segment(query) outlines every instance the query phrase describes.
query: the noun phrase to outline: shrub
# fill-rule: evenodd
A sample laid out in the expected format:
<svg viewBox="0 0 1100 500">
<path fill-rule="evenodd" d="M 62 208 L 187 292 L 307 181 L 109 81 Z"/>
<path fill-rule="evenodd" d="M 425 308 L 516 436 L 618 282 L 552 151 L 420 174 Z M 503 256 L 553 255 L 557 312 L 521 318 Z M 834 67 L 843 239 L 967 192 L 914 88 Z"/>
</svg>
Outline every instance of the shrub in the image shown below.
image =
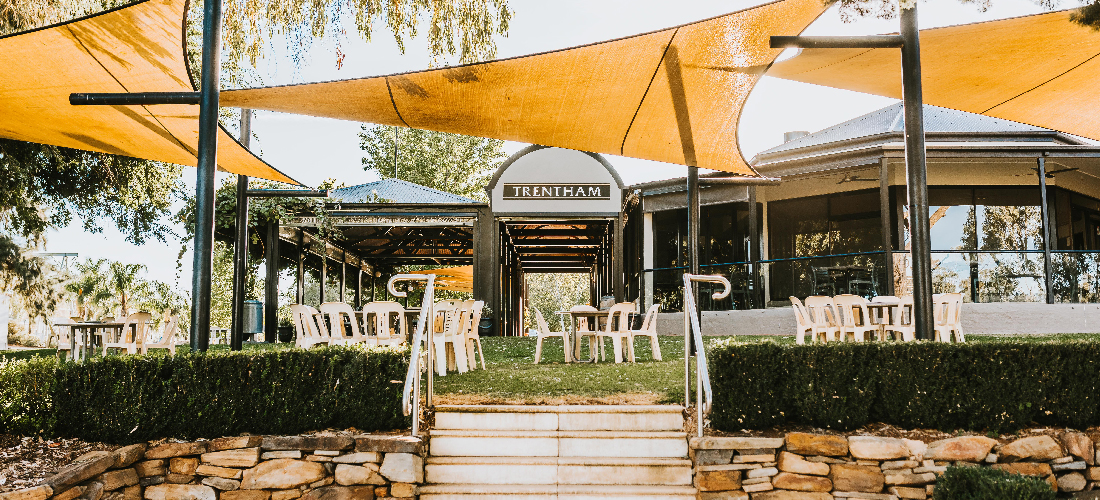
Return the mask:
<svg viewBox="0 0 1100 500">
<path fill-rule="evenodd" d="M 980 467 L 950 467 L 937 480 L 933 496 L 933 500 L 1052 500 L 1056 498 L 1055 492 L 1048 483 L 1040 479 L 990 468 Z"/>
<path fill-rule="evenodd" d="M 54 388 L 54 376 L 58 363 L 55 357 L 37 357 L 21 360 L 5 361 L 0 357 L 0 429 L 8 433 L 30 435 L 47 433 L 52 430 L 53 422 L 52 396 Z"/>
<path fill-rule="evenodd" d="M 52 357 L 0 362 L 0 429 L 17 434 L 42 434 L 124 444 L 166 437 L 190 439 L 242 434 L 292 434 L 328 428 L 356 428 L 364 432 L 407 427 L 409 419 L 401 414 L 400 399 L 409 356 L 408 349 L 336 347 L 321 349 L 142 356 L 113 356 L 93 359 L 84 363 L 60 363 Z"/>
<path fill-rule="evenodd" d="M 1011 432 L 1032 423 L 1081 428 L 1100 424 L 1100 342 L 947 344 L 941 343 L 851 343 L 820 345 L 782 346 L 772 343 L 744 344 L 728 341 L 714 344 L 709 355 L 715 399 L 711 419 L 715 429 L 731 431 L 747 428 L 762 428 L 791 423 L 846 430 L 876 421 L 912 428 L 934 428 L 947 431 L 959 429 Z"/>
<path fill-rule="evenodd" d="M 351 347 L 255 352 L 188 354 L 173 356 L 124 356 L 100 358 L 78 364 L 63 364 L 58 370 L 55 396 L 56 434 L 89 440 L 126 443 L 165 437 L 192 438 L 236 435 L 245 432 L 256 434 L 290 434 L 329 428 L 356 428 L 363 431 L 388 430 L 408 426 L 400 407 L 401 391 L 408 364 L 408 349 Z"/>
</svg>

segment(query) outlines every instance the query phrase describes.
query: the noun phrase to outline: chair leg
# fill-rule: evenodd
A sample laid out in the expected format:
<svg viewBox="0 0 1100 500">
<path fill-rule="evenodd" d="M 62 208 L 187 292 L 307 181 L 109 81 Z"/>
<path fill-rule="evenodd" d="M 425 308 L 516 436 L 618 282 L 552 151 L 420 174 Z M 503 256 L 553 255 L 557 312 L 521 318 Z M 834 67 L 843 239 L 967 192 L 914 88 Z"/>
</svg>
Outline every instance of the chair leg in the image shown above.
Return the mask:
<svg viewBox="0 0 1100 500">
<path fill-rule="evenodd" d="M 447 356 L 446 343 L 441 339 L 433 339 L 433 341 L 435 352 L 435 357 L 437 374 L 440 376 L 446 376 L 447 360 Z"/>
<path fill-rule="evenodd" d="M 477 337 L 476 340 L 478 353 L 480 357 L 482 369 L 484 370 L 487 369 L 485 364 L 483 352 L 483 348 L 480 341 L 480 337 Z M 476 364 L 476 359 L 475 362 Z"/>
<path fill-rule="evenodd" d="M 543 338 L 540 334 L 537 339 L 535 358 L 535 364 L 540 363 L 543 340 Z"/>
<path fill-rule="evenodd" d="M 623 338 L 621 337 L 611 337 L 613 344 L 613 349 L 616 363 L 623 363 L 623 348 L 622 344 Z"/>
<path fill-rule="evenodd" d="M 465 348 L 470 370 L 477 370 L 476 346 L 473 339 L 468 338 L 465 340 L 466 348 Z"/>
<path fill-rule="evenodd" d="M 454 355 L 457 372 L 462 374 L 470 370 L 467 355 L 467 351 L 464 346 L 459 343 L 458 337 L 454 337 L 455 341 L 450 343 L 451 344 Z"/>
<path fill-rule="evenodd" d="M 636 362 L 634 344 L 634 336 L 629 334 L 622 339 L 627 343 L 627 355 L 629 362 L 633 363 Z"/>
<path fill-rule="evenodd" d="M 650 336 L 651 349 L 653 356 L 656 361 L 662 361 L 662 356 L 658 339 L 656 335 Z"/>
</svg>

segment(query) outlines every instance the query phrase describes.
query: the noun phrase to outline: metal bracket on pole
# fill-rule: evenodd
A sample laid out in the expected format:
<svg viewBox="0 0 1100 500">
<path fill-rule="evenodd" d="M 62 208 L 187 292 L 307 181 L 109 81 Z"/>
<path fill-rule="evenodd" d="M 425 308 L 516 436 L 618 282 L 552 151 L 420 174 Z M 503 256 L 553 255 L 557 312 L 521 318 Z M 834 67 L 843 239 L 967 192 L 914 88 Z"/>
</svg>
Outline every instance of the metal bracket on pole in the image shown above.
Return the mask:
<svg viewBox="0 0 1100 500">
<path fill-rule="evenodd" d="M 902 36 L 898 35 L 879 35 L 875 36 L 770 36 L 770 48 L 901 48 L 904 44 Z"/>
</svg>

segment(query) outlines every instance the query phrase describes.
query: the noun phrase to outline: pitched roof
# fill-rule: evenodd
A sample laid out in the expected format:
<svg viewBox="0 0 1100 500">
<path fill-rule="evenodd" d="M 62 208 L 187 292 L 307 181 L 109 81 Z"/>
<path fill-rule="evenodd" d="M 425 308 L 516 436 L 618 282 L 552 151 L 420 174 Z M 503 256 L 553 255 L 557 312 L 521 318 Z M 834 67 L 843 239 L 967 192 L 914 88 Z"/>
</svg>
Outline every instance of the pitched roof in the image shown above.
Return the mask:
<svg viewBox="0 0 1100 500">
<path fill-rule="evenodd" d="M 337 199 L 346 203 L 371 203 L 375 202 L 388 203 L 431 204 L 466 203 L 484 203 L 480 201 L 431 188 L 399 179 L 386 179 L 378 181 L 334 190 L 330 193 L 330 198 Z"/>
<path fill-rule="evenodd" d="M 762 155 L 888 133 L 904 133 L 904 104 L 899 102 L 853 119 L 787 142 L 758 154 Z M 934 106 L 925 104 L 924 109 L 925 133 L 985 133 L 994 134 L 1006 132 L 1041 132 L 1050 130 L 1044 128 L 986 116 Z"/>
</svg>

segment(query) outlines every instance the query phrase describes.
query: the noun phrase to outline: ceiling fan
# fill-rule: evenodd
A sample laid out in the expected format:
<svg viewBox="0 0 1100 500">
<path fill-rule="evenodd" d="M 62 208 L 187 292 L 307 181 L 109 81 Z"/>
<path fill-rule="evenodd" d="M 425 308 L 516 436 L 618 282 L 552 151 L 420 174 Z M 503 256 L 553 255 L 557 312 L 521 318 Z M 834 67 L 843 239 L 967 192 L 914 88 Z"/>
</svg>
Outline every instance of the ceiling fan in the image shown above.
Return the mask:
<svg viewBox="0 0 1100 500">
<path fill-rule="evenodd" d="M 849 174 L 846 174 L 841 180 L 837 182 L 838 185 L 849 182 L 877 182 L 880 180 L 876 178 L 863 178 Z"/>
</svg>

